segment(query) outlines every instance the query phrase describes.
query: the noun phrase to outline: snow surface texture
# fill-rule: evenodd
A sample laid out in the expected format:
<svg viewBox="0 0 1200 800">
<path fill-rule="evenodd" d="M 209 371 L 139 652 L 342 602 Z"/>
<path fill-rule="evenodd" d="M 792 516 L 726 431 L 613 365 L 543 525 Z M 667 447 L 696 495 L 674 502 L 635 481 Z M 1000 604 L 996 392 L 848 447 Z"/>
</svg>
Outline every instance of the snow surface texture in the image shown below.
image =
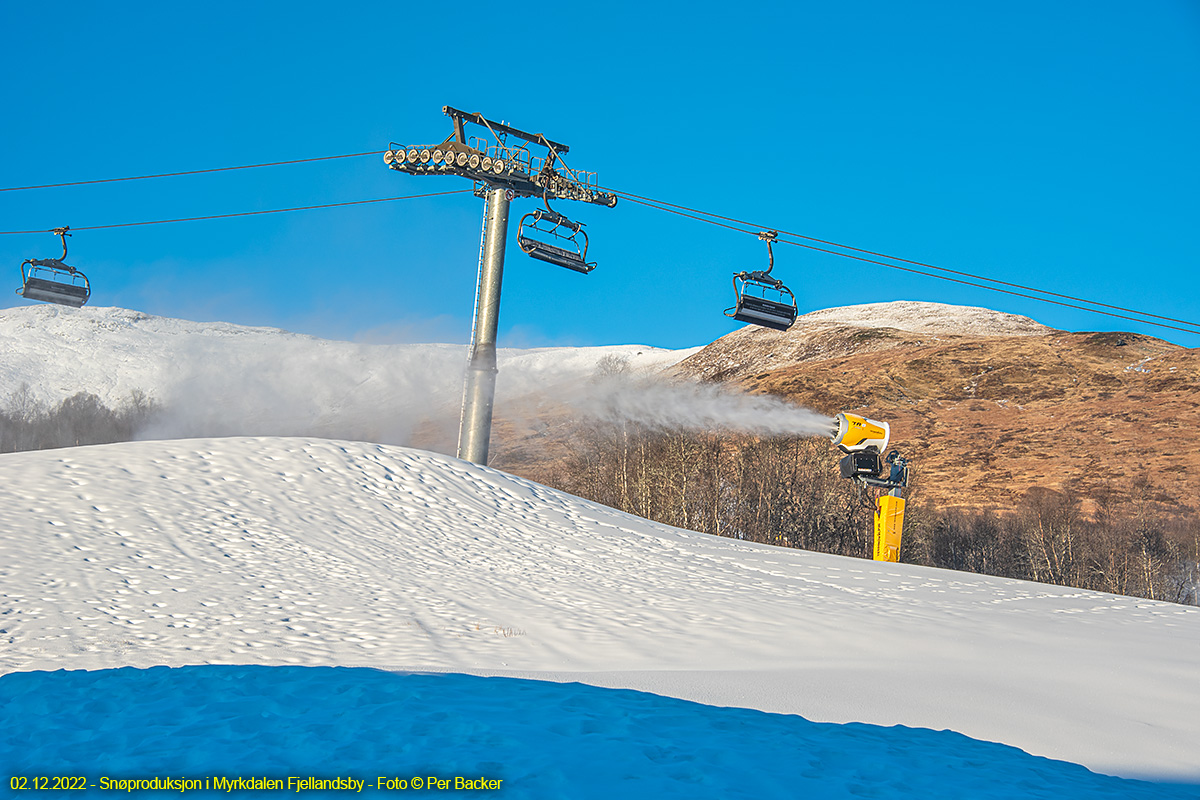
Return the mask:
<svg viewBox="0 0 1200 800">
<path fill-rule="evenodd" d="M 317 777 L 360 781 L 364 795 L 395 794 L 398 780 L 428 777 L 503 780 L 496 791 L 482 794 L 510 798 L 749 798 L 1004 798 L 1145 800 L 1195 797 L 1197 787 L 1156 785 L 1098 775 L 1080 766 L 1031 756 L 1009 746 L 975 741 L 951 732 L 809 722 L 798 717 L 703 705 L 631 691 L 495 677 L 388 673 L 365 669 L 243 666 L 191 667 L 11 674 L 0 678 L 0 756 L 16 775 L 84 775 L 96 786 L 104 778 Z M 240 792 L 236 796 L 275 797 L 280 791 Z M 345 797 L 346 791 L 328 791 L 315 796 Z M 224 790 L 211 790 L 199 796 L 229 796 Z"/>
<path fill-rule="evenodd" d="M 1048 334 L 1054 331 L 1027 317 L 981 308 L 915 301 L 895 301 L 883 303 L 864 304 L 816 311 L 798 317 L 797 323 L 818 323 L 841 324 L 875 328 L 888 327 L 921 334 L 951 334 L 973 336 L 1004 336 Z"/>
<path fill-rule="evenodd" d="M 123 444 L 5 455 L 0 461 L 0 531 L 0 672 L 190 664 L 337 665 L 534 678 L 640 690 L 714 705 L 802 715 L 809 720 L 946 729 L 1116 775 L 1197 782 L 1200 772 L 1200 609 L 1045 585 L 755 545 L 669 528 L 460 460 L 402 448 L 323 439 L 230 439 Z"/>
</svg>

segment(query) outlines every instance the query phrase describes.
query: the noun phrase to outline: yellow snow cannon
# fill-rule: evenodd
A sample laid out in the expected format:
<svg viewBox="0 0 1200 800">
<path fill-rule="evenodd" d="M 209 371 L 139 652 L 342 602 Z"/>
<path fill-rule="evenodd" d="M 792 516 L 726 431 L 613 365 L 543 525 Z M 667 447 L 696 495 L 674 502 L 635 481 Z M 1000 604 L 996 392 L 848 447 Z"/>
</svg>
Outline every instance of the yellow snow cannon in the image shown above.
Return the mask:
<svg viewBox="0 0 1200 800">
<path fill-rule="evenodd" d="M 905 498 L 891 494 L 878 497 L 874 517 L 874 535 L 873 560 L 879 561 L 898 562 L 902 536 L 905 504 Z"/>
<path fill-rule="evenodd" d="M 899 562 L 905 503 L 902 490 L 908 486 L 908 461 L 896 451 L 889 453 L 885 461 L 882 455 L 890 440 L 890 425 L 886 423 L 843 412 L 836 416 L 831 434 L 832 442 L 846 454 L 839 463 L 841 476 L 854 482 L 858 487 L 862 497 L 874 509 L 874 545 L 872 555 L 875 561 Z"/>
<path fill-rule="evenodd" d="M 863 452 L 873 448 L 876 453 L 881 453 L 886 449 L 890 436 L 890 427 L 888 423 L 873 420 L 857 415 L 843 412 L 836 415 L 832 432 L 832 441 L 845 453 Z"/>
</svg>

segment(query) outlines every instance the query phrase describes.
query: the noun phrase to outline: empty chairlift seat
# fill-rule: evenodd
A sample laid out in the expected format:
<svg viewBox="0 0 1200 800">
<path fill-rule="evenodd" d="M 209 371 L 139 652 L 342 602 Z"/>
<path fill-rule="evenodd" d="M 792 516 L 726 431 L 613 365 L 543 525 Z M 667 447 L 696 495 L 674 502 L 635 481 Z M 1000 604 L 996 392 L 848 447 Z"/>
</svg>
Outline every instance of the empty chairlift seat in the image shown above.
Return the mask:
<svg viewBox="0 0 1200 800">
<path fill-rule="evenodd" d="M 83 279 L 83 284 L 62 282 L 38 277 L 26 276 L 23 287 L 18 291 L 24 298 L 37 301 L 47 302 L 76 307 L 80 307 L 86 303 L 90 296 L 90 287 L 82 273 L 76 271 L 75 275 Z"/>
<path fill-rule="evenodd" d="M 733 319 L 778 330 L 788 330 L 795 321 L 797 314 L 797 309 L 793 294 L 781 284 L 779 288 L 780 300 L 774 300 L 746 293 L 746 283 L 738 290 L 735 282 L 735 288 L 738 292 L 737 304 L 734 308 Z M 785 295 L 789 301 L 782 300 Z"/>
<path fill-rule="evenodd" d="M 773 253 L 772 244 L 778 235 L 774 230 L 758 233 L 759 238 L 768 244 L 769 265 L 767 271 L 745 271 L 733 274 L 733 282 L 736 298 L 735 306 L 726 310 L 725 315 L 739 321 L 785 331 L 796 321 L 797 309 L 794 295 L 779 279 L 769 276 L 773 266 Z"/>
<path fill-rule="evenodd" d="M 547 210 L 538 209 L 523 216 L 518 231 L 517 240 L 519 248 L 531 257 L 586 274 L 596 268 L 596 262 L 586 262 L 588 242 L 583 223 L 575 222 L 547 208 Z"/>
<path fill-rule="evenodd" d="M 90 283 L 85 274 L 75 268 L 64 263 L 67 253 L 66 237 L 72 234 L 67 233 L 69 226 L 52 230 L 62 239 L 63 253 L 59 259 L 27 259 L 21 264 L 23 284 L 16 292 L 27 299 L 76 307 L 81 307 L 90 298 Z"/>
</svg>

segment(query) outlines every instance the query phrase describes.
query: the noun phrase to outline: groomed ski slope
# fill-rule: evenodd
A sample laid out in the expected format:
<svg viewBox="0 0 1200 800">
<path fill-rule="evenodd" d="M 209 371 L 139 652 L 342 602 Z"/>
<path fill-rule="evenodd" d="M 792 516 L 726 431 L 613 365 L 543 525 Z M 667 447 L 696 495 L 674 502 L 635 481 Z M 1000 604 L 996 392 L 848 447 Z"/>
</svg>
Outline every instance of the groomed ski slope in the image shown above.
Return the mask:
<svg viewBox="0 0 1200 800">
<path fill-rule="evenodd" d="M 748 544 L 654 524 L 517 478 L 448 457 L 397 447 L 319 439 L 231 438 L 124 444 L 0 456 L 0 672 L 212 664 L 341 666 L 524 677 L 635 689 L 710 704 L 800 715 L 814 722 L 860 722 L 953 731 L 1120 776 L 1200 783 L 1200 609 L 1043 585 Z"/>
</svg>

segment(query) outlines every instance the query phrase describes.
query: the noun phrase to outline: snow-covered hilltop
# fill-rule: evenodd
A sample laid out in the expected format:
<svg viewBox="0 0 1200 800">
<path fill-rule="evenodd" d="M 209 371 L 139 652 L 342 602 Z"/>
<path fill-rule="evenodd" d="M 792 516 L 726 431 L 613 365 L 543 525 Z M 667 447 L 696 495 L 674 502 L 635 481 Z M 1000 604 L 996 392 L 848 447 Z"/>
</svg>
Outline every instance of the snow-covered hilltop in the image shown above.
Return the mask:
<svg viewBox="0 0 1200 800">
<path fill-rule="evenodd" d="M 4 455 L 0 460 L 0 605 L 0 671 L 198 664 L 338 665 L 515 675 L 639 689 L 714 704 L 801 714 L 809 719 L 944 728 L 1126 776 L 1200 778 L 1200 649 L 1200 609 L 1036 584 L 741 543 L 655 524 L 489 469 L 415 450 L 330 440 L 231 438 L 123 444 Z"/>
<path fill-rule="evenodd" d="M 918 301 L 891 301 L 834 308 L 810 312 L 799 317 L 796 322 L 803 326 L 814 324 L 836 324 L 875 328 L 889 327 L 904 331 L 923 334 L 945 333 L 974 336 L 1006 336 L 1047 334 L 1053 330 L 1027 317 L 983 308 Z"/>
<path fill-rule="evenodd" d="M 791 328 L 784 332 L 748 325 L 721 338 L 684 360 L 677 368 L 679 373 L 704 380 L 739 381 L 760 372 L 821 360 L 884 350 L 903 345 L 916 345 L 953 337 L 1003 337 L 1044 335 L 1054 331 L 1026 317 L 982 308 L 913 301 L 892 301 L 820 310 L 799 316 Z"/>
</svg>

